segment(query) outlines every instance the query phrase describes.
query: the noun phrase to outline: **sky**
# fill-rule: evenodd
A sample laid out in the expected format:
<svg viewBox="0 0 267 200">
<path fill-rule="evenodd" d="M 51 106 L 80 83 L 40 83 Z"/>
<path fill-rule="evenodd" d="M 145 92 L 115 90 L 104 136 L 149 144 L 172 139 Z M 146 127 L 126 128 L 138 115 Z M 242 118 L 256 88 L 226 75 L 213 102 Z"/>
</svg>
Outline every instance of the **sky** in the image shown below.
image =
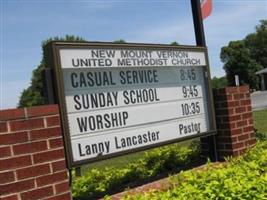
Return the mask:
<svg viewBox="0 0 267 200">
<path fill-rule="evenodd" d="M 50 37 L 72 35 L 79 36 L 89 41 L 106 41 L 111 42 L 122 38 L 125 42 L 168 44 L 176 40 L 179 44 L 190 45 L 195 45 L 194 29 L 190 4 L 190 0 L 105 0 L 4 0 L 0 0 L 0 109 L 16 108 L 19 98 L 22 91 L 29 86 L 33 70 L 39 65 L 42 58 L 41 43 Z M 213 0 L 213 9 L 211 15 L 204 20 L 205 35 L 209 54 L 210 67 L 212 76 L 220 77 L 224 75 L 223 64 L 220 60 L 220 51 L 221 47 L 226 46 L 230 41 L 243 39 L 246 35 L 255 31 L 255 27 L 261 19 L 267 19 L 267 0 Z"/>
</svg>

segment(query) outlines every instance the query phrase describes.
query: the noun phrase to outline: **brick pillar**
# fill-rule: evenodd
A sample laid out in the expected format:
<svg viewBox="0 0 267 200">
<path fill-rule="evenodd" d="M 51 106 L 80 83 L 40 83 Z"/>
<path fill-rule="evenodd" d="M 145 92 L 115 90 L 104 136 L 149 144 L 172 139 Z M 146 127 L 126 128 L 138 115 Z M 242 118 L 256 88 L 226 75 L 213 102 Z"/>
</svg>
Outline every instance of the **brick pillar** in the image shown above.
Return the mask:
<svg viewBox="0 0 267 200">
<path fill-rule="evenodd" d="M 213 92 L 214 96 L 216 119 L 217 129 L 218 133 L 216 137 L 217 148 L 219 160 L 223 160 L 227 156 L 238 156 L 243 154 L 249 147 L 253 146 L 256 142 L 253 124 L 253 120 L 251 102 L 249 90 L 249 86 L 242 86 L 238 87 L 229 87 L 221 89 L 215 89 Z M 205 155 L 208 149 L 208 144 L 206 138 L 201 138 L 202 149 Z"/>
<path fill-rule="evenodd" d="M 58 109 L 57 105 L 51 105 L 47 106 L 42 106 L 27 108 L 4 110 L 0 111 L 0 200 L 35 200 L 39 199 L 54 200 L 71 200 L 68 175 L 66 166 L 62 136 L 59 119 Z"/>
</svg>

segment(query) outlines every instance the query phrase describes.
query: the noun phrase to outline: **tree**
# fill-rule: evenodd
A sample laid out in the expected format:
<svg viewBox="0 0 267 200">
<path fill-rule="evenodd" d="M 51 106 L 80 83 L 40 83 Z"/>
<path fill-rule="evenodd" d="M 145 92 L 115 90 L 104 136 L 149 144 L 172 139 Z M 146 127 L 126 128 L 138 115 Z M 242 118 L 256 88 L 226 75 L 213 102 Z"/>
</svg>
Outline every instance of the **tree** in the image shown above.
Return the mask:
<svg viewBox="0 0 267 200">
<path fill-rule="evenodd" d="M 224 68 L 229 85 L 235 85 L 235 75 L 239 75 L 240 83 L 243 84 L 249 84 L 251 88 L 258 89 L 259 85 L 259 80 L 255 73 L 256 71 L 260 70 L 265 67 L 267 67 L 267 20 L 261 20 L 260 25 L 256 26 L 256 32 L 248 35 L 243 40 L 233 41 L 229 42 L 228 46 L 222 47 L 220 56 L 221 60 L 224 64 L 223 68 Z"/>
<path fill-rule="evenodd" d="M 224 66 L 224 71 L 225 69 L 227 79 L 230 85 L 235 85 L 235 75 L 238 75 L 240 80 L 240 84 L 248 84 L 253 88 L 257 88 L 258 86 L 258 79 L 256 75 L 255 76 L 255 72 L 259 70 L 263 67 L 260 65 L 251 57 L 249 48 L 246 47 L 244 41 L 240 40 L 240 41 L 231 41 L 227 47 L 223 47 L 221 51 L 221 60 L 225 63 Z"/>
<path fill-rule="evenodd" d="M 122 39 L 120 39 L 113 42 L 115 43 L 122 44 L 126 43 L 126 41 Z"/>
<path fill-rule="evenodd" d="M 267 20 L 261 20 L 259 25 L 256 26 L 256 32 L 251 34 L 247 35 L 245 39 L 246 46 L 250 49 L 251 57 L 255 60 L 261 65 L 265 68 L 267 67 Z"/>
<path fill-rule="evenodd" d="M 173 42 L 172 41 L 170 45 L 174 46 L 178 46 L 180 44 L 178 42 L 174 41 Z"/>
<path fill-rule="evenodd" d="M 215 75 L 211 80 L 212 89 L 213 88 L 222 88 L 227 87 L 228 83 L 226 78 L 225 76 L 217 78 Z"/>
<path fill-rule="evenodd" d="M 42 71 L 45 67 L 44 60 L 44 55 L 40 63 L 37 67 L 37 68 L 33 70 L 30 86 L 22 91 L 21 95 L 19 99 L 18 107 L 26 107 L 38 105 L 42 105 L 45 103 L 43 93 L 44 95 L 44 88 L 42 78 Z M 55 41 L 86 41 L 80 37 L 78 37 L 70 35 L 66 35 L 65 37 L 58 37 L 50 38 L 42 42 L 42 49 L 44 53 L 44 46 L 49 42 L 54 40 Z"/>
</svg>

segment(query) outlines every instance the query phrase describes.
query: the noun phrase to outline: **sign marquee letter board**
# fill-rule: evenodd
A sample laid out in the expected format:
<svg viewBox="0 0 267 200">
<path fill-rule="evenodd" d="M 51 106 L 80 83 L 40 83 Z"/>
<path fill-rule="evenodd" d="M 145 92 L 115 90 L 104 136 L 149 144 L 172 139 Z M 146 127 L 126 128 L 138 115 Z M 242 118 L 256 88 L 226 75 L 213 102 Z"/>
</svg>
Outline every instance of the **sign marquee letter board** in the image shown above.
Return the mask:
<svg viewBox="0 0 267 200">
<path fill-rule="evenodd" d="M 121 44 L 94 42 L 51 42 L 46 46 L 45 57 L 47 65 L 53 68 L 53 82 L 57 100 L 59 104 L 62 128 L 69 167 L 74 167 L 83 164 L 163 145 L 193 138 L 215 134 L 216 132 L 213 103 L 211 92 L 209 69 L 206 47 L 143 44 L 135 44 L 131 43 Z"/>
</svg>

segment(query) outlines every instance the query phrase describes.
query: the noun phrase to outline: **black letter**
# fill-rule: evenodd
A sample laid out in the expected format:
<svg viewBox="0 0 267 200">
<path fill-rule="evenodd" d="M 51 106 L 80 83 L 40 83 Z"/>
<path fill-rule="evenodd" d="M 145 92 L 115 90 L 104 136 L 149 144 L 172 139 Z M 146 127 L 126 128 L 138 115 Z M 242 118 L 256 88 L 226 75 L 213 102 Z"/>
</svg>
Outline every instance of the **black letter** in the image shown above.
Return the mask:
<svg viewBox="0 0 267 200">
<path fill-rule="evenodd" d="M 76 82 L 74 82 L 74 78 L 77 78 L 78 77 L 76 73 L 71 73 L 71 79 L 72 87 L 77 88 L 78 87 L 78 83 Z M 76 84 L 75 85 L 75 83 L 76 83 Z"/>
<path fill-rule="evenodd" d="M 74 100 L 76 104 L 75 106 L 74 106 L 76 110 L 80 110 L 81 109 L 81 105 L 79 101 L 80 99 L 79 95 L 74 95 Z"/>
</svg>

